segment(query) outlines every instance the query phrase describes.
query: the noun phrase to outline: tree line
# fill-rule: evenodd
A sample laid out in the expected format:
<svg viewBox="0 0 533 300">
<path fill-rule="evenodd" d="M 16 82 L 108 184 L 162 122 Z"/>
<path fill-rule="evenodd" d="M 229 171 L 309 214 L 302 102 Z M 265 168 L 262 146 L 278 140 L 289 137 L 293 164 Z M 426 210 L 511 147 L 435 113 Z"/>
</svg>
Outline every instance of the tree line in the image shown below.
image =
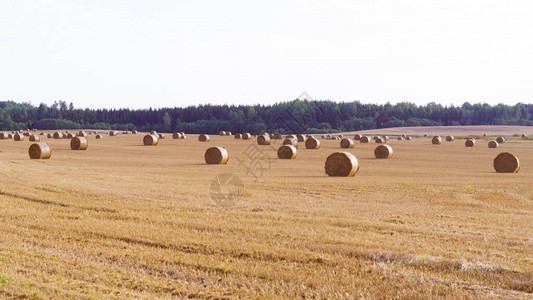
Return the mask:
<svg viewBox="0 0 533 300">
<path fill-rule="evenodd" d="M 425 105 L 418 105 L 407 102 L 395 104 L 365 104 L 358 102 L 346 102 L 295 100 L 271 105 L 201 105 L 185 107 L 137 109 L 76 109 L 72 103 L 68 104 L 64 101 L 57 101 L 49 106 L 43 103 L 38 106 L 27 103 L 19 103 L 12 101 L 0 101 L 0 130 L 7 131 L 31 128 L 42 130 L 69 129 L 88 129 L 157 131 L 166 132 L 181 131 L 189 133 L 205 133 L 214 134 L 221 130 L 236 132 L 249 132 L 255 134 L 265 131 L 287 133 L 320 133 L 353 131 L 392 127 L 417 126 L 486 125 L 516 125 L 533 126 L 533 104 L 520 103 L 513 105 L 498 104 L 498 105 L 464 103 L 460 106 L 444 106 L 433 102 Z"/>
</svg>

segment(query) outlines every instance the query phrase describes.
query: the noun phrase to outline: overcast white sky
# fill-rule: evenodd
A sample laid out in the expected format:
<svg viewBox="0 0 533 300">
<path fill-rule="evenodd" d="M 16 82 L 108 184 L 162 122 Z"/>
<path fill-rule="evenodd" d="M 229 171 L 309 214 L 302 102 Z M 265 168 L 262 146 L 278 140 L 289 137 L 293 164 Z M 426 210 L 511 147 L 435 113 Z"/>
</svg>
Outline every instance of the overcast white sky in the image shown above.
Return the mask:
<svg viewBox="0 0 533 300">
<path fill-rule="evenodd" d="M 220 1 L 210 0 L 0 0 L 0 100 L 28 101 L 36 105 L 61 100 L 74 103 L 76 107 L 124 107 L 139 108 L 188 105 L 205 103 L 238 104 L 271 103 L 295 99 L 305 90 L 315 99 L 377 103 L 409 101 L 421 104 L 433 101 L 445 104 L 460 104 L 464 101 L 513 104 L 517 102 L 531 103 L 533 98 L 533 0 L 416 0 L 390 1 L 368 0 L 271 0 L 267 1 L 233 0 Z"/>
</svg>

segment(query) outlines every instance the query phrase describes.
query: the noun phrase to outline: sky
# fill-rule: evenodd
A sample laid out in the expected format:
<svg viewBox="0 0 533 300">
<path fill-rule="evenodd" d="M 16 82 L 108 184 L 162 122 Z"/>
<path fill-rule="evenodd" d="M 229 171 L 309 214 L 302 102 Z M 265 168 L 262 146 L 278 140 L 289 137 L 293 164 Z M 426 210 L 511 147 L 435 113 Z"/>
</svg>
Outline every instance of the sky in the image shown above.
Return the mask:
<svg viewBox="0 0 533 300">
<path fill-rule="evenodd" d="M 402 0 L 272 0 L 268 1 L 236 0 L 217 1 L 209 0 L 0 0 L 0 100 L 26 101 L 36 105 L 61 100 L 74 103 L 76 108 L 140 108 L 185 106 L 201 104 L 268 104 L 296 99 L 304 90 L 314 99 L 371 103 L 395 103 L 405 101 L 421 104 L 436 102 L 445 105 L 459 105 L 464 102 L 498 104 L 533 103 L 533 1 L 523 0 Z"/>
</svg>

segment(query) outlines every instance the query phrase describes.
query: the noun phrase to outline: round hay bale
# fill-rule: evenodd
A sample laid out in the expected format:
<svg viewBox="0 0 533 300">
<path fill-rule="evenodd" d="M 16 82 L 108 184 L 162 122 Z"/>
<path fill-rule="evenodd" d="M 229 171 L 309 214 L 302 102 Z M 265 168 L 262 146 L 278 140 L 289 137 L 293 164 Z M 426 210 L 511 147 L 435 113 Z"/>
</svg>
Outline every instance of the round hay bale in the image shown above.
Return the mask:
<svg viewBox="0 0 533 300">
<path fill-rule="evenodd" d="M 25 137 L 29 137 L 30 136 L 30 132 L 24 132 L 23 134 Z"/>
<path fill-rule="evenodd" d="M 468 138 L 465 142 L 465 147 L 474 147 L 476 140 L 471 138 L 469 140 Z"/>
<path fill-rule="evenodd" d="M 370 139 L 370 138 L 366 136 L 362 136 L 359 141 L 361 142 L 359 143 L 369 143 Z"/>
<path fill-rule="evenodd" d="M 210 147 L 205 153 L 205 160 L 207 164 L 227 164 L 227 163 L 229 159 L 229 155 L 226 149 L 222 147 Z"/>
<path fill-rule="evenodd" d="M 54 135 L 50 133 L 48 133 L 47 136 L 47 138 L 54 138 Z"/>
<path fill-rule="evenodd" d="M 329 155 L 326 160 L 325 165 L 325 171 L 329 176 L 333 176 L 352 177 L 358 172 L 359 168 L 358 162 L 356 158 L 353 154 L 346 152 L 336 152 Z"/>
<path fill-rule="evenodd" d="M 137 134 L 139 132 L 137 130 L 133 130 L 131 133 L 133 134 Z"/>
<path fill-rule="evenodd" d="M 375 157 L 379 159 L 386 159 L 391 158 L 393 154 L 393 150 L 391 146 L 387 145 L 380 145 L 376 147 L 374 151 Z"/>
<path fill-rule="evenodd" d="M 446 137 L 446 141 L 449 142 L 451 142 L 455 140 L 454 136 L 449 135 L 449 136 Z"/>
<path fill-rule="evenodd" d="M 297 136 L 296 136 L 299 143 L 305 143 L 307 139 L 307 137 L 306 136 L 301 134 L 297 134 Z"/>
<path fill-rule="evenodd" d="M 200 134 L 198 140 L 201 142 L 209 142 L 210 138 L 209 136 L 205 134 Z"/>
<path fill-rule="evenodd" d="M 72 150 L 86 150 L 88 147 L 88 141 L 86 137 L 73 137 L 70 142 L 70 146 Z"/>
<path fill-rule="evenodd" d="M 226 136 L 232 136 L 233 135 L 232 132 L 227 131 L 226 134 Z"/>
<path fill-rule="evenodd" d="M 235 139 L 241 139 L 242 137 L 243 136 L 239 133 L 236 133 L 234 136 Z"/>
<path fill-rule="evenodd" d="M 285 145 L 291 145 L 295 147 L 296 148 L 298 148 L 298 140 L 294 138 L 285 138 L 282 144 Z"/>
<path fill-rule="evenodd" d="M 375 140 L 375 143 L 382 143 L 380 144 L 386 143 L 386 140 L 383 138 L 379 138 Z"/>
<path fill-rule="evenodd" d="M 6 133 L 2 133 L 4 132 L 0 133 L 0 140 L 3 140 L 8 139 L 8 134 Z"/>
<path fill-rule="evenodd" d="M 173 139 L 181 139 L 181 134 L 178 132 L 174 132 L 173 135 Z"/>
<path fill-rule="evenodd" d="M 404 137 L 400 136 L 396 139 L 401 141 L 404 140 Z"/>
<path fill-rule="evenodd" d="M 40 138 L 39 135 L 35 134 L 32 134 L 31 136 L 30 134 L 29 141 L 34 142 L 40 142 Z"/>
<path fill-rule="evenodd" d="M 46 134 L 42 132 L 38 135 L 44 136 Z"/>
<path fill-rule="evenodd" d="M 77 136 L 82 137 L 87 137 L 88 136 L 87 133 L 84 132 L 86 131 L 80 130 Z"/>
<path fill-rule="evenodd" d="M 123 135 L 127 135 L 130 133 L 127 131 L 122 132 Z"/>
<path fill-rule="evenodd" d="M 428 134 L 424 134 L 424 137 L 428 137 Z"/>
<path fill-rule="evenodd" d="M 146 146 L 154 146 L 158 145 L 159 139 L 159 138 L 157 135 L 149 134 L 145 136 L 144 136 L 143 140 L 143 144 Z"/>
<path fill-rule="evenodd" d="M 109 134 L 109 136 L 115 136 L 119 133 L 115 131 L 114 131 L 110 131 Z"/>
<path fill-rule="evenodd" d="M 401 137 L 403 137 L 404 139 L 408 136 L 406 134 L 402 134 Z"/>
<path fill-rule="evenodd" d="M 250 133 L 243 133 L 241 137 L 242 137 L 243 140 L 250 140 L 252 136 L 251 135 Z"/>
<path fill-rule="evenodd" d="M 405 139 L 407 140 L 411 140 L 413 138 L 411 136 L 407 136 Z"/>
<path fill-rule="evenodd" d="M 523 139 L 527 139 L 528 137 L 528 135 L 526 134 L 522 134 L 521 137 Z"/>
<path fill-rule="evenodd" d="M 181 134 L 181 138 L 184 139 L 186 139 L 187 138 L 185 133 L 183 132 L 178 132 Z"/>
<path fill-rule="evenodd" d="M 494 167 L 497 173 L 518 173 L 520 166 L 519 159 L 515 156 L 512 154 L 507 152 L 503 152 L 498 155 L 494 160 Z"/>
<path fill-rule="evenodd" d="M 340 147 L 343 148 L 354 148 L 354 141 L 352 139 L 348 138 L 343 138 L 340 143 Z"/>
<path fill-rule="evenodd" d="M 226 134 L 226 132 L 221 130 L 220 132 L 219 130 L 219 136 L 225 136 Z"/>
<path fill-rule="evenodd" d="M 24 139 L 24 135 L 19 133 L 18 133 L 16 134 L 15 134 L 13 138 L 15 142 L 16 141 L 23 141 Z"/>
<path fill-rule="evenodd" d="M 278 132 L 274 134 L 274 138 L 272 139 L 276 139 L 280 140 L 284 138 L 283 137 L 281 133 Z"/>
<path fill-rule="evenodd" d="M 328 134 L 326 138 L 329 139 L 333 138 L 332 137 L 332 136 Z"/>
<path fill-rule="evenodd" d="M 14 134 L 8 134 L 8 139 L 13 139 Z"/>
<path fill-rule="evenodd" d="M 489 136 L 485 133 L 482 135 L 485 137 Z"/>
<path fill-rule="evenodd" d="M 381 136 L 383 137 L 380 137 L 386 141 L 390 139 L 389 136 Z"/>
<path fill-rule="evenodd" d="M 45 143 L 34 143 L 29 147 L 29 151 L 28 152 L 31 159 L 49 159 L 51 156 L 51 150 L 49 146 Z"/>
<path fill-rule="evenodd" d="M 68 133 L 66 136 L 66 138 L 71 139 L 75 136 L 71 133 Z"/>
<path fill-rule="evenodd" d="M 372 139 L 375 141 L 376 140 L 381 138 L 379 136 L 374 136 Z"/>
<path fill-rule="evenodd" d="M 257 137 L 257 141 L 258 145 L 270 145 L 271 141 L 270 136 L 267 134 L 263 134 L 265 135 L 260 135 Z"/>
<path fill-rule="evenodd" d="M 278 149 L 277 154 L 279 159 L 295 159 L 297 155 L 297 150 L 295 146 L 291 145 L 283 145 Z"/>
<path fill-rule="evenodd" d="M 499 137 L 495 140 L 500 144 L 504 143 L 505 142 L 505 138 L 500 136 L 501 137 Z"/>
<path fill-rule="evenodd" d="M 305 147 L 308 149 L 319 149 L 321 145 L 319 140 L 313 137 L 311 137 L 307 139 L 305 143 Z"/>
<path fill-rule="evenodd" d="M 98 135 L 95 136 L 96 139 L 103 139 L 103 135 L 98 134 Z"/>
<path fill-rule="evenodd" d="M 284 138 L 297 138 L 293 135 L 288 135 Z"/>
<path fill-rule="evenodd" d="M 441 144 L 442 140 L 443 139 L 439 136 L 434 136 L 432 139 L 432 144 L 437 145 Z"/>
<path fill-rule="evenodd" d="M 158 136 L 159 139 L 165 139 L 165 134 L 163 133 L 159 133 Z"/>
<path fill-rule="evenodd" d="M 158 136 L 158 133 L 155 131 L 151 131 L 149 134 Z"/>
<path fill-rule="evenodd" d="M 490 141 L 488 144 L 488 148 L 498 148 L 499 145 L 497 141 Z"/>
</svg>

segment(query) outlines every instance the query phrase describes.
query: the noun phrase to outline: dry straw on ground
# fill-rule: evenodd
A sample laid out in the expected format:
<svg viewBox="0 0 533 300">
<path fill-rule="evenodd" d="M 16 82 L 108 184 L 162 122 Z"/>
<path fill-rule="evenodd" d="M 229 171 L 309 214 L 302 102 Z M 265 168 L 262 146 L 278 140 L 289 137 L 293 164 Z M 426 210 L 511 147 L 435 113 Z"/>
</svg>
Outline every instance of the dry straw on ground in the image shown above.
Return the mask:
<svg viewBox="0 0 533 300">
<path fill-rule="evenodd" d="M 242 139 L 244 140 L 248 140 L 251 139 L 251 134 L 249 133 L 243 133 L 242 135 Z"/>
<path fill-rule="evenodd" d="M 143 140 L 143 144 L 146 146 L 154 146 L 158 145 L 159 139 L 157 135 L 151 134 L 147 134 L 149 135 L 144 136 Z"/>
<path fill-rule="evenodd" d="M 354 141 L 350 138 L 343 138 L 340 143 L 340 147 L 343 148 L 354 148 Z"/>
<path fill-rule="evenodd" d="M 305 143 L 305 147 L 308 149 L 319 149 L 321 145 L 319 140 L 313 137 L 311 137 L 307 139 Z"/>
<path fill-rule="evenodd" d="M 507 152 L 503 152 L 498 155 L 494 160 L 494 167 L 497 173 L 516 173 L 520 170 L 520 166 L 519 159 L 515 156 L 512 154 Z"/>
<path fill-rule="evenodd" d="M 307 138 L 306 136 L 301 134 L 297 134 L 297 136 L 296 136 L 299 143 L 306 143 L 304 142 L 308 139 Z"/>
<path fill-rule="evenodd" d="M 450 135 L 446 137 L 446 141 L 449 142 L 451 142 L 455 140 L 455 137 L 451 135 Z"/>
<path fill-rule="evenodd" d="M 229 159 L 229 155 L 226 149 L 222 147 L 210 147 L 205 153 L 205 160 L 207 164 L 227 164 L 227 163 Z"/>
<path fill-rule="evenodd" d="M 335 152 L 328 156 L 325 163 L 325 171 L 329 176 L 333 176 L 352 177 L 358 172 L 359 168 L 358 162 L 356 158 L 353 154 L 346 152 Z"/>
<path fill-rule="evenodd" d="M 387 145 L 380 145 L 376 147 L 374 151 L 375 157 L 379 159 L 387 159 L 392 157 L 393 155 L 393 150 L 391 146 Z"/>
<path fill-rule="evenodd" d="M 498 142 L 494 141 L 490 141 L 488 144 L 488 148 L 498 148 L 499 145 Z"/>
<path fill-rule="evenodd" d="M 280 147 L 277 152 L 278 158 L 283 159 L 295 159 L 297 155 L 297 148 L 292 145 L 284 145 Z"/>
<path fill-rule="evenodd" d="M 49 159 L 51 156 L 51 150 L 47 143 L 33 143 L 29 148 L 29 155 L 31 159 Z"/>
<path fill-rule="evenodd" d="M 505 142 L 505 138 L 501 136 L 497 138 L 496 141 L 500 144 L 504 143 Z"/>
<path fill-rule="evenodd" d="M 202 142 L 209 142 L 210 140 L 210 139 L 209 135 L 204 134 L 200 134 L 198 138 L 199 141 Z"/>
<path fill-rule="evenodd" d="M 437 145 L 441 144 L 442 140 L 443 139 L 439 136 L 434 136 L 432 139 L 432 144 Z"/>
<path fill-rule="evenodd" d="M 468 138 L 465 142 L 465 146 L 468 147 L 474 147 L 476 140 L 471 138 L 469 140 Z"/>
<path fill-rule="evenodd" d="M 262 134 L 264 135 L 260 135 L 257 137 L 257 141 L 258 145 L 270 145 L 271 141 L 270 136 L 267 134 Z"/>
<path fill-rule="evenodd" d="M 296 138 L 292 138 L 286 137 L 288 138 L 285 138 L 282 144 L 285 145 L 291 145 L 295 147 L 296 148 L 298 148 L 298 144 L 299 144 L 297 139 Z"/>
<path fill-rule="evenodd" d="M 70 142 L 70 146 L 72 150 L 86 150 L 88 147 L 88 141 L 86 137 L 73 137 Z"/>
<path fill-rule="evenodd" d="M 35 134 L 32 134 L 31 136 L 30 134 L 29 141 L 34 142 L 39 142 L 40 140 L 40 139 L 39 135 Z"/>
<path fill-rule="evenodd" d="M 368 136 L 362 136 L 360 139 L 360 143 L 369 143 L 370 139 Z"/>
</svg>

